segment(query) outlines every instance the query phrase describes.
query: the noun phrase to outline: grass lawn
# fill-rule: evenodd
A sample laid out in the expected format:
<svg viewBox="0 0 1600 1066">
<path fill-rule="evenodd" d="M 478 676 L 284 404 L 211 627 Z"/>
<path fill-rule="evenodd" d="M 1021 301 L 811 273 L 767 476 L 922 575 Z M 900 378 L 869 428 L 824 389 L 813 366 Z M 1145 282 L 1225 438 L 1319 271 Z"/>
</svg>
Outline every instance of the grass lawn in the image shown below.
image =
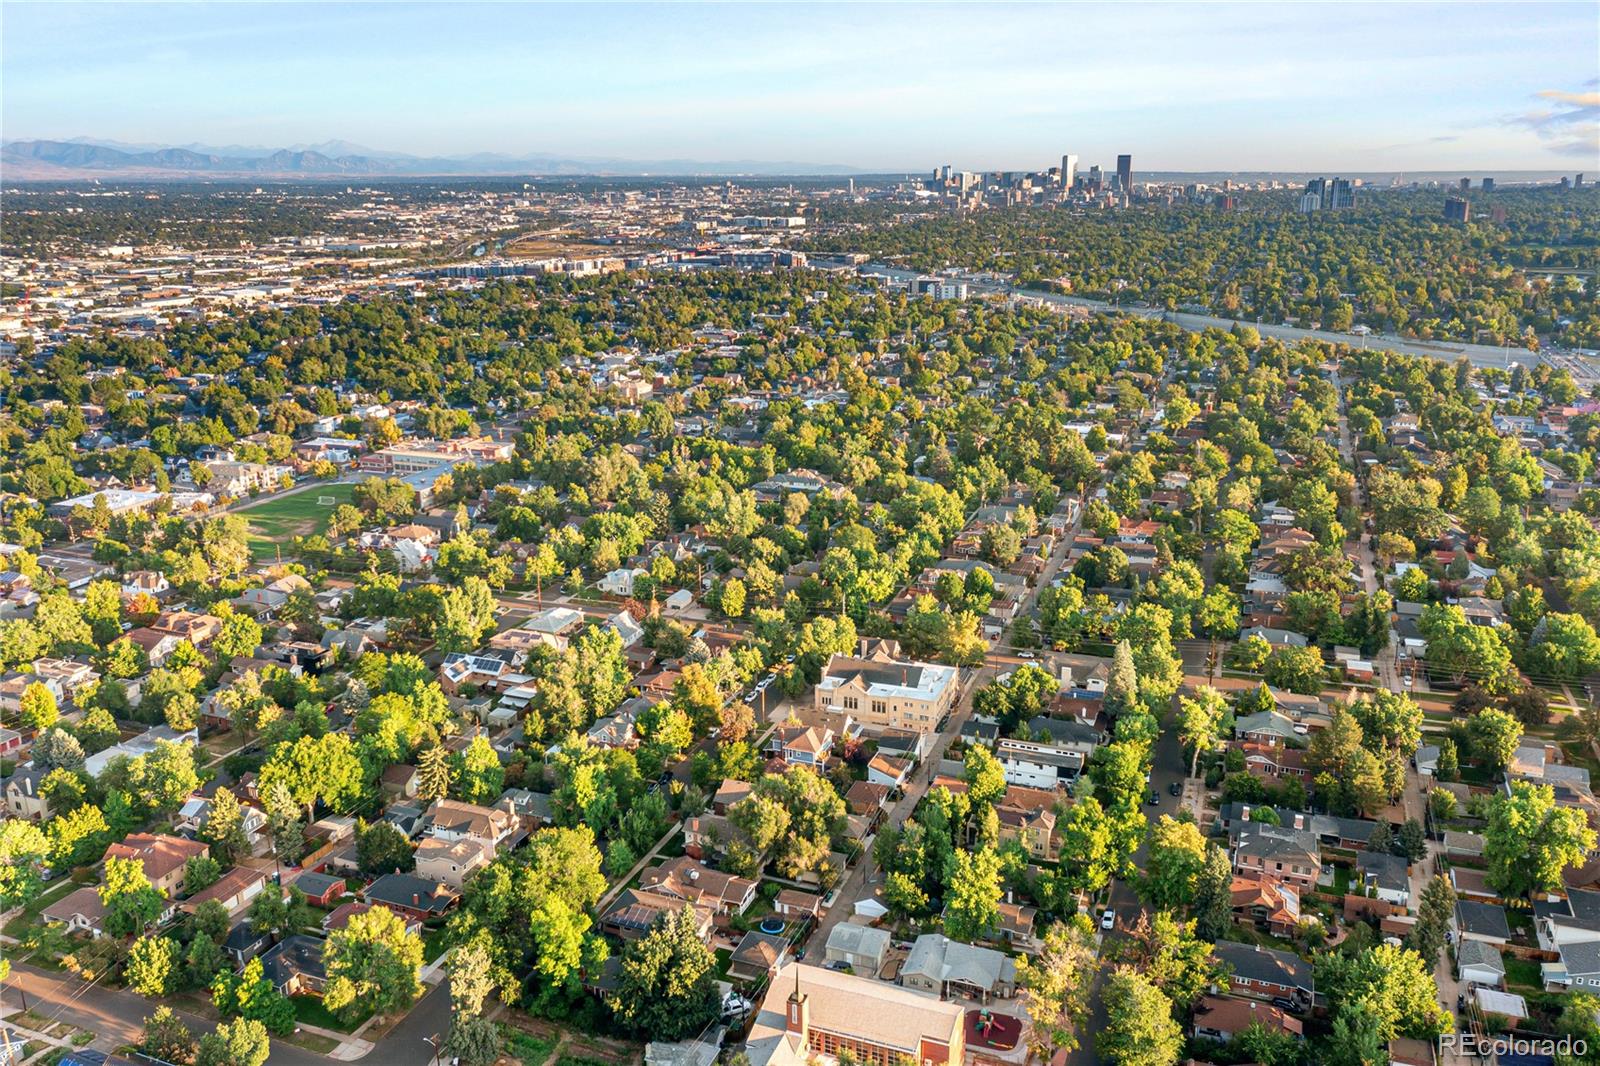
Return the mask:
<svg viewBox="0 0 1600 1066">
<path fill-rule="evenodd" d="M 309 488 L 250 507 L 241 509 L 237 512 L 248 521 L 249 529 L 249 543 L 253 556 L 259 560 L 275 558 L 279 547 L 288 547 L 295 536 L 303 537 L 326 532 L 329 516 L 336 505 L 353 503 L 354 484 L 313 484 Z"/>
<path fill-rule="evenodd" d="M 423 954 L 424 964 L 431 963 L 440 957 L 446 949 L 446 930 L 444 926 L 433 929 L 424 929 L 423 938 L 424 950 Z"/>
<path fill-rule="evenodd" d="M 320 1055 L 326 1056 L 339 1047 L 339 1042 L 327 1037 L 308 1032 L 302 1030 L 280 1038 L 296 1046 Z"/>
<path fill-rule="evenodd" d="M 615 1066 L 614 1062 L 598 1059 L 572 1055 L 562 1055 L 557 1061 L 557 1066 Z"/>
<path fill-rule="evenodd" d="M 20 913 L 4 926 L 4 933 L 20 940 L 38 922 L 39 916 L 45 908 L 84 886 L 64 876 L 44 891 L 34 897 L 24 905 Z"/>
<path fill-rule="evenodd" d="M 300 1023 L 340 1032 L 353 1032 L 372 1015 L 370 1010 L 363 1012 L 347 1025 L 324 1006 L 321 997 L 306 995 L 292 997 L 297 1019 Z"/>
<path fill-rule="evenodd" d="M 1533 961 L 1507 956 L 1504 960 L 1506 968 L 1506 980 L 1508 987 L 1525 987 L 1540 991 L 1543 987 L 1542 974 L 1540 964 Z"/>
<path fill-rule="evenodd" d="M 506 1030 L 504 1047 L 507 1055 L 519 1060 L 526 1066 L 541 1066 L 550 1056 L 556 1046 L 556 1040 L 537 1036 L 520 1030 Z"/>
</svg>

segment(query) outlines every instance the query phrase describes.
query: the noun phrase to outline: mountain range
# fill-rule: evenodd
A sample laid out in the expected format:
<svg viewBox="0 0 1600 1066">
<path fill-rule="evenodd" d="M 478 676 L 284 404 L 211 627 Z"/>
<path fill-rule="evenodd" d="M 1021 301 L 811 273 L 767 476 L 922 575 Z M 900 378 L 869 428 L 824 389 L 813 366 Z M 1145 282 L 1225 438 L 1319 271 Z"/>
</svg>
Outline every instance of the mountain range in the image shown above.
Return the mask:
<svg viewBox="0 0 1600 1066">
<path fill-rule="evenodd" d="M 861 169 L 837 165 L 743 160 L 712 162 L 679 159 L 647 161 L 534 154 L 519 156 L 485 153 L 462 156 L 423 157 L 371 149 L 339 140 L 277 149 L 239 146 L 133 144 L 84 138 L 66 140 L 16 140 L 0 143 L 0 178 L 7 180 L 78 180 L 92 178 L 153 178 L 170 180 L 236 178 L 294 178 L 593 175 L 632 176 L 657 175 L 830 175 L 862 173 Z"/>
</svg>

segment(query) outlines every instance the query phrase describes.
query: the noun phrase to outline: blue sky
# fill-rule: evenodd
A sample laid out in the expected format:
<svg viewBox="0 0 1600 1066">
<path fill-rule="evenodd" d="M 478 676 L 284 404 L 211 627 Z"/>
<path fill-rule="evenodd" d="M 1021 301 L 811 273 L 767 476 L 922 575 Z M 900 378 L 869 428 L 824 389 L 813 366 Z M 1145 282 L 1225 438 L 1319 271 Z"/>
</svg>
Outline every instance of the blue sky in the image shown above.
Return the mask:
<svg viewBox="0 0 1600 1066">
<path fill-rule="evenodd" d="M 1600 169 L 1600 7 L 1586 1 L 1560 4 L 1089 4 L 1037 5 L 216 4 L 208 5 L 4 3 L 0 78 L 6 139 L 88 136 L 131 142 L 286 145 L 337 139 L 414 154 L 529 153 L 652 159 L 796 161 L 918 171 L 945 162 L 965 169 L 1040 168 L 1072 150 L 1088 165 L 1131 151 L 1138 169 Z"/>
</svg>

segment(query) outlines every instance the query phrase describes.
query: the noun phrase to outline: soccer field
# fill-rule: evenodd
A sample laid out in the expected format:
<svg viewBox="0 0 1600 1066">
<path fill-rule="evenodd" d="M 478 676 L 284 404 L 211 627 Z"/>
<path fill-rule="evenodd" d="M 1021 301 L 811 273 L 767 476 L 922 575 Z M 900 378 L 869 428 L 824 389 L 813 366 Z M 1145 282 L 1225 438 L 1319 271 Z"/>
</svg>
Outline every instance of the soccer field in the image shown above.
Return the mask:
<svg viewBox="0 0 1600 1066">
<path fill-rule="evenodd" d="M 326 532 L 330 514 L 338 504 L 352 503 L 355 486 L 350 484 L 316 484 L 298 492 L 237 511 L 249 523 L 249 542 L 253 556 L 259 560 L 276 558 L 281 547 L 286 552 L 292 548 L 293 538 Z"/>
</svg>

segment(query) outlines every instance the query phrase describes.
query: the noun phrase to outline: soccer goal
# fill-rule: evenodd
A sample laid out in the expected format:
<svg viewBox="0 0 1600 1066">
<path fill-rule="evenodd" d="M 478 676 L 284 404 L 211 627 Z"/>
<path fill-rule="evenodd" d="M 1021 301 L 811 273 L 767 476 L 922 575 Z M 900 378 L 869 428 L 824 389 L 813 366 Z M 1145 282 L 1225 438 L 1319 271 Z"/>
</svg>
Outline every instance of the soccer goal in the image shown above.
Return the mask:
<svg viewBox="0 0 1600 1066">
<path fill-rule="evenodd" d="M 337 498 L 333 496 L 319 495 L 317 501 L 319 506 L 334 506 L 337 502 Z"/>
</svg>

